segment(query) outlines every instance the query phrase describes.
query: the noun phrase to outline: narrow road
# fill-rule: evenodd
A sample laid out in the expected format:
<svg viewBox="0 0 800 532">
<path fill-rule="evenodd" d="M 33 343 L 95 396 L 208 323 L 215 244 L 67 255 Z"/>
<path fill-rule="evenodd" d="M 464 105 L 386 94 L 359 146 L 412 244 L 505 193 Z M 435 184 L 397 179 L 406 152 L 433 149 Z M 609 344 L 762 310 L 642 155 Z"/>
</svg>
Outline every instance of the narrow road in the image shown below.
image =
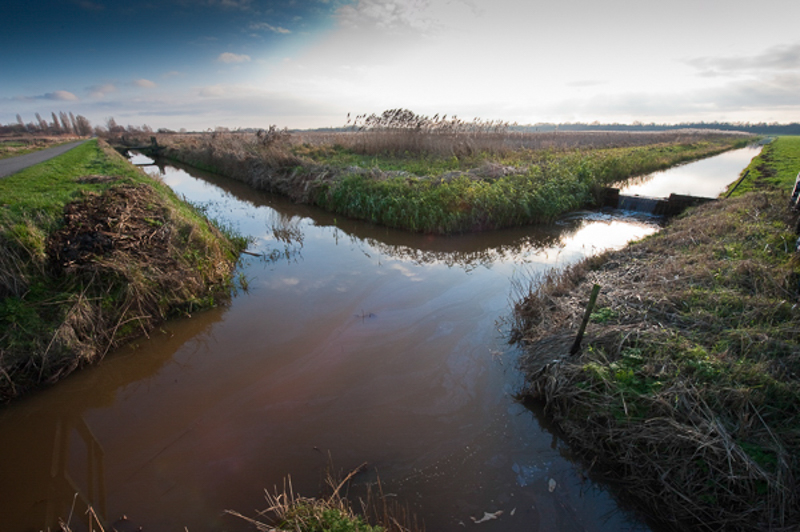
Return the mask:
<svg viewBox="0 0 800 532">
<path fill-rule="evenodd" d="M 79 145 L 87 141 L 81 140 L 23 155 L 0 160 L 0 179 L 20 171 L 28 167 L 45 161 L 62 154 Z"/>
</svg>

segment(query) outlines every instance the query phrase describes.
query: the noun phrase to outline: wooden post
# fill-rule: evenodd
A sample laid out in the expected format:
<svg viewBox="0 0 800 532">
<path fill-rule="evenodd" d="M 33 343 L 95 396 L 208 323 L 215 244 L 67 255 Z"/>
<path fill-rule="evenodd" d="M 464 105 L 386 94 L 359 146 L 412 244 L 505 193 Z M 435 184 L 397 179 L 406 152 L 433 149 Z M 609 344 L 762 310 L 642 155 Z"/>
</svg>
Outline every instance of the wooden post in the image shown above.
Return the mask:
<svg viewBox="0 0 800 532">
<path fill-rule="evenodd" d="M 570 350 L 570 355 L 575 355 L 580 349 L 583 336 L 591 314 L 601 288 L 599 284 L 594 284 L 589 301 L 587 305 L 585 313 L 576 338 Z"/>
</svg>

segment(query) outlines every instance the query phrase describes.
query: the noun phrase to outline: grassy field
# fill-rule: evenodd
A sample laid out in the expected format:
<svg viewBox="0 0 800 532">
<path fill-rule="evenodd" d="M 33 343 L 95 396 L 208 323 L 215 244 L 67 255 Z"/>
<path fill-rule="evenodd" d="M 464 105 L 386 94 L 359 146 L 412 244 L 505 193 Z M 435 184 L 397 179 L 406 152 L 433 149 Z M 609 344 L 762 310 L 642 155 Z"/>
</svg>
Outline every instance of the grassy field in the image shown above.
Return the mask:
<svg viewBox="0 0 800 532">
<path fill-rule="evenodd" d="M 75 140 L 79 137 L 21 137 L 19 138 L 0 138 L 0 159 L 22 155 Z"/>
<path fill-rule="evenodd" d="M 603 186 L 685 162 L 713 155 L 748 142 L 751 137 L 686 131 L 635 135 L 603 133 L 559 134 L 516 134 L 488 132 L 417 131 L 400 129 L 317 135 L 272 130 L 256 134 L 223 132 L 200 135 L 161 135 L 157 138 L 165 156 L 245 182 L 254 187 L 287 195 L 295 201 L 314 204 L 337 214 L 411 231 L 444 234 L 486 230 L 551 221 L 563 213 L 593 204 Z"/>
<path fill-rule="evenodd" d="M 231 271 L 243 241 L 225 236 L 168 188 L 135 168 L 108 146 L 92 140 L 60 156 L 0 180 L 0 401 L 7 401 L 41 384 L 53 382 L 80 366 L 100 359 L 108 350 L 127 339 L 147 332 L 159 321 L 176 312 L 188 313 L 211 305 L 229 291 Z"/>
<path fill-rule="evenodd" d="M 622 250 L 590 259 L 563 272 L 553 272 L 533 287 L 517 304 L 516 338 L 526 346 L 527 395 L 545 403 L 547 412 L 594 465 L 593 472 L 621 481 L 628 493 L 660 526 L 677 530 L 790 530 L 800 519 L 800 265 L 795 248 L 797 214 L 787 210 L 787 200 L 800 166 L 800 143 L 796 137 L 778 137 L 752 164 L 747 187 L 734 198 L 705 205 L 672 222 L 664 231 Z M 602 287 L 581 352 L 575 356 L 567 355 L 594 283 Z"/>
<path fill-rule="evenodd" d="M 800 170 L 800 136 L 779 137 L 775 142 L 768 143 L 763 149 L 760 157 L 751 162 L 747 169 L 748 175 L 731 196 L 741 195 L 752 190 L 762 190 L 766 188 L 777 188 L 791 191 Z"/>
</svg>

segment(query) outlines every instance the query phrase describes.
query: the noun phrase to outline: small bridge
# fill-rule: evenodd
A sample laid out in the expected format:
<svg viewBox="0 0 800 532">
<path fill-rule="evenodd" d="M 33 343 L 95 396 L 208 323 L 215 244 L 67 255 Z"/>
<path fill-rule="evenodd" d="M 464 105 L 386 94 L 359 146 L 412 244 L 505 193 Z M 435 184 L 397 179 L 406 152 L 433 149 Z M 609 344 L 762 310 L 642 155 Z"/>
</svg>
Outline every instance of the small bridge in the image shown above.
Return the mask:
<svg viewBox="0 0 800 532">
<path fill-rule="evenodd" d="M 155 156 L 160 155 L 164 147 L 158 145 L 157 140 L 155 136 L 151 136 L 150 140 L 151 140 L 150 144 L 141 146 L 130 146 L 125 144 L 126 140 L 124 136 L 122 138 L 122 145 L 118 145 L 114 146 L 115 149 L 124 155 L 128 151 L 138 151 L 149 156 Z"/>
<path fill-rule="evenodd" d="M 716 199 L 676 194 L 672 194 L 667 198 L 659 198 L 635 195 L 633 196 L 621 195 L 619 189 L 607 187 L 603 189 L 601 206 L 668 217 L 677 215 L 690 207 L 714 201 Z"/>
</svg>

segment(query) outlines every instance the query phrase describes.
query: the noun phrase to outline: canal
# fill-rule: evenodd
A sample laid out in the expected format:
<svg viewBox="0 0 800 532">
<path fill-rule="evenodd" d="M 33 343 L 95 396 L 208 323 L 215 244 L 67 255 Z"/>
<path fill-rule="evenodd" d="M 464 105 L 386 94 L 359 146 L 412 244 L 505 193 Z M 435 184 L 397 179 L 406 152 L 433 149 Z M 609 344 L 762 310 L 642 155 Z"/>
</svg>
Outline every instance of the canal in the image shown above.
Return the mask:
<svg viewBox="0 0 800 532">
<path fill-rule="evenodd" d="M 578 531 L 650 530 L 620 503 L 609 486 L 595 482 L 539 413 L 514 399 L 521 385 L 516 348 L 508 344 L 506 332 L 517 290 L 548 271 L 658 231 L 660 221 L 623 212 L 577 212 L 552 225 L 448 237 L 412 234 L 337 217 L 196 169 L 162 162 L 145 168 L 210 215 L 253 240 L 237 271 L 237 289 L 230 304 L 166 323 L 148 337 L 109 354 L 101 364 L 73 375 L 61 383 L 0 410 L 0 510 L 4 530 L 43 530 L 70 516 L 73 530 L 85 528 L 87 503 L 110 524 L 122 517 L 145 530 L 250 530 L 247 524 L 223 512 L 228 508 L 252 516 L 266 505 L 263 494 L 291 476 L 294 492 L 314 497 L 329 464 L 345 473 L 366 462 L 367 470 L 353 479 L 354 494 L 379 476 L 385 492 L 417 514 L 429 530 Z M 749 159 L 725 175 L 732 183 Z M 478 524 L 486 512 L 497 517 Z"/>
</svg>

